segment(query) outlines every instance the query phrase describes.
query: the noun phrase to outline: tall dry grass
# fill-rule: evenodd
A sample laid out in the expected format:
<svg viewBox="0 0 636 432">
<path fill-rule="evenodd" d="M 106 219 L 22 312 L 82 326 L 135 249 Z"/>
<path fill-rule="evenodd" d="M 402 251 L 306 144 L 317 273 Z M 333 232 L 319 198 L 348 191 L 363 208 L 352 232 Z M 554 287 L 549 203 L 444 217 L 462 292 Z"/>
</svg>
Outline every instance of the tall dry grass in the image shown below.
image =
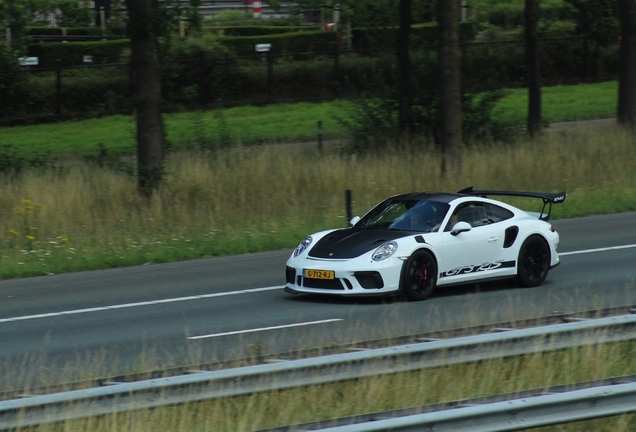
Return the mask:
<svg viewBox="0 0 636 432">
<path fill-rule="evenodd" d="M 636 209 L 636 163 L 633 156 L 636 143 L 634 135 L 621 129 L 605 127 L 597 130 L 546 133 L 541 139 L 510 144 L 478 143 L 464 149 L 464 169 L 461 175 L 445 177 L 440 174 L 440 154 L 427 144 L 396 145 L 380 155 L 342 156 L 338 151 L 282 151 L 274 147 L 236 149 L 220 154 L 194 153 L 174 153 L 166 161 L 167 177 L 150 202 L 138 197 L 134 179 L 126 174 L 82 162 L 69 162 L 56 170 L 31 170 L 20 176 L 2 178 L 3 192 L 0 196 L 0 235 L 2 247 L 0 258 L 0 277 L 7 277 L 127 265 L 292 247 L 306 234 L 313 231 L 345 225 L 344 190 L 353 190 L 354 214 L 363 214 L 387 195 L 418 190 L 454 191 L 472 185 L 478 188 L 553 191 L 568 190 L 567 202 L 555 208 L 557 218 Z M 39 205 L 28 215 L 14 213 L 25 199 Z M 25 230 L 34 238 L 27 242 Z"/>
</svg>

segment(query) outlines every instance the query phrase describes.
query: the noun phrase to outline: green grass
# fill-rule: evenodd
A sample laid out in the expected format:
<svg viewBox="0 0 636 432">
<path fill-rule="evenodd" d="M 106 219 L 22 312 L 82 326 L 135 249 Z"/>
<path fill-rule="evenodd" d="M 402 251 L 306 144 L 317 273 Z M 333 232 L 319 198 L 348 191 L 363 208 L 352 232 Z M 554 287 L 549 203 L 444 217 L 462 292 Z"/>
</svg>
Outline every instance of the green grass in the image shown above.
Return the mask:
<svg viewBox="0 0 636 432">
<path fill-rule="evenodd" d="M 542 88 L 542 117 L 545 122 L 553 122 L 585 120 L 615 117 L 616 113 L 618 85 L 616 81 L 591 84 L 565 85 Z M 508 89 L 506 93 L 506 97 L 498 104 L 496 118 L 506 122 L 523 124 L 526 120 L 527 104 L 527 89 Z"/>
<path fill-rule="evenodd" d="M 268 142 L 292 142 L 315 141 L 317 136 L 317 122 L 322 120 L 324 139 L 331 139 L 342 135 L 344 131 L 334 118 L 334 115 L 343 115 L 343 103 L 338 101 L 314 104 L 304 103 L 274 105 L 262 107 L 251 106 L 230 108 L 220 111 L 202 111 L 168 114 L 164 116 L 168 140 L 178 147 L 187 144 L 220 139 L 219 115 L 221 111 L 227 123 L 227 130 L 234 142 L 248 144 Z M 57 156 L 84 155 L 94 154 L 100 143 L 114 154 L 135 154 L 135 122 L 132 116 L 116 115 L 102 118 L 47 124 L 0 128 L 0 145 L 9 144 L 18 148 L 25 153 L 46 153 Z"/>
<path fill-rule="evenodd" d="M 206 111 L 165 114 L 167 138 L 176 146 L 218 140 L 221 130 L 219 119 L 220 112 L 227 123 L 227 131 L 234 142 L 246 144 L 278 142 L 300 142 L 317 140 L 317 121 L 323 121 L 324 139 L 343 138 L 345 131 L 333 116 L 344 116 L 347 103 L 343 101 L 316 103 L 283 104 L 260 107 L 250 106 L 225 109 L 221 111 Z M 103 144 L 112 154 L 135 154 L 135 125 L 133 117 L 117 115 L 103 118 L 50 124 L 0 128 L 0 144 L 10 144 L 28 153 L 49 153 L 55 155 L 87 155 L 96 153 L 99 144 Z M 550 122 L 613 117 L 615 113 L 617 100 L 617 82 L 607 82 L 583 85 L 547 87 L 543 89 L 543 119 Z M 507 96 L 497 105 L 496 118 L 507 123 L 524 124 L 527 105 L 527 91 L 523 89 L 507 90 Z"/>
</svg>

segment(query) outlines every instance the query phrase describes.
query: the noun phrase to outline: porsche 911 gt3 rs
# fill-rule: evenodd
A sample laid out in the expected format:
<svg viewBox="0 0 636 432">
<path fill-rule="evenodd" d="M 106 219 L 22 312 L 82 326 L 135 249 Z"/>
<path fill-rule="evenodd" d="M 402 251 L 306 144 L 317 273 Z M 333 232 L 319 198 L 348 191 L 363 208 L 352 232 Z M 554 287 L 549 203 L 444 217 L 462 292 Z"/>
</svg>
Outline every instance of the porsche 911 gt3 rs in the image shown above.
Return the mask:
<svg viewBox="0 0 636 432">
<path fill-rule="evenodd" d="M 381 202 L 362 217 L 354 217 L 349 228 L 322 231 L 311 235 L 302 240 L 286 263 L 286 291 L 295 294 L 302 293 L 358 296 L 404 294 L 411 300 L 422 300 L 428 298 L 436 287 L 479 282 L 502 278 L 514 278 L 521 287 L 534 287 L 544 282 L 549 270 L 560 264 L 557 248 L 560 237 L 549 222 L 552 206 L 565 201 L 566 193 L 521 192 L 489 190 L 475 190 L 471 187 L 455 193 L 412 193 L 393 196 Z M 496 195 L 540 198 L 543 202 L 541 213 L 531 213 L 487 197 Z"/>
</svg>

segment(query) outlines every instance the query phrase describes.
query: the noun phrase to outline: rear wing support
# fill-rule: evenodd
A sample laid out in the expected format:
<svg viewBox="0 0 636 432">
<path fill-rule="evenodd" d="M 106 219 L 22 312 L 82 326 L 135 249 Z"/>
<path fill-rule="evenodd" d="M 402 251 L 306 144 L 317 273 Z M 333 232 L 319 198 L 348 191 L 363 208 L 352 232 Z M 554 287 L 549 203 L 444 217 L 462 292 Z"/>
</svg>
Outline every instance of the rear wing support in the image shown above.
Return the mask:
<svg viewBox="0 0 636 432">
<path fill-rule="evenodd" d="M 544 221 L 548 221 L 550 217 L 553 204 L 563 203 L 566 198 L 566 193 L 565 191 L 558 193 L 528 192 L 507 191 L 493 190 L 474 190 L 472 186 L 458 191 L 459 194 L 478 196 L 486 198 L 488 195 L 509 196 L 539 198 L 543 200 L 543 207 L 541 211 L 539 219 Z M 548 209 L 547 213 L 545 213 L 546 205 Z"/>
</svg>

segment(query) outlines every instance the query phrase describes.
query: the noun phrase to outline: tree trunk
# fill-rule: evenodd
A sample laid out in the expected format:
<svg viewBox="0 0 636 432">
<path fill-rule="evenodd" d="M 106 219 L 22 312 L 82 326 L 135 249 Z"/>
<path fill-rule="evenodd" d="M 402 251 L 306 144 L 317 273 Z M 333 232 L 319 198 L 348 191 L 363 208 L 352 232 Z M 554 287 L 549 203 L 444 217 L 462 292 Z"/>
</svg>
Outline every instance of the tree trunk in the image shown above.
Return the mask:
<svg viewBox="0 0 636 432">
<path fill-rule="evenodd" d="M 439 39 L 439 76 L 441 121 L 438 139 L 442 150 L 442 174 L 460 174 L 462 170 L 462 155 L 461 151 L 462 139 L 461 111 L 460 74 L 459 38 L 460 0 L 439 0 L 438 5 Z"/>
<path fill-rule="evenodd" d="M 621 41 L 619 55 L 619 85 L 617 119 L 619 124 L 636 130 L 636 2 L 633 0 L 618 0 L 618 10 L 620 19 L 621 35 Z"/>
<path fill-rule="evenodd" d="M 542 129 L 541 98 L 541 79 L 539 59 L 538 33 L 537 29 L 539 16 L 538 4 L 538 0 L 525 0 L 525 51 L 528 87 L 528 105 L 527 128 L 529 135 L 533 137 L 541 133 Z"/>
<path fill-rule="evenodd" d="M 161 90 L 161 76 L 158 41 L 156 31 L 153 27 L 153 20 L 157 13 L 158 4 L 156 0 L 126 0 L 127 9 L 129 18 L 129 32 L 131 40 L 131 61 L 134 96 L 134 104 L 136 112 L 138 172 L 138 187 L 141 194 L 148 197 L 152 194 L 152 190 L 158 186 L 162 176 L 164 135 L 161 108 L 162 95 Z"/>
<path fill-rule="evenodd" d="M 412 91 L 411 78 L 411 62 L 409 48 L 410 32 L 412 9 L 412 0 L 400 0 L 399 5 L 399 29 L 396 44 L 398 77 L 397 90 L 397 96 L 399 107 L 399 126 L 400 134 L 404 136 L 408 136 L 411 123 Z"/>
</svg>

